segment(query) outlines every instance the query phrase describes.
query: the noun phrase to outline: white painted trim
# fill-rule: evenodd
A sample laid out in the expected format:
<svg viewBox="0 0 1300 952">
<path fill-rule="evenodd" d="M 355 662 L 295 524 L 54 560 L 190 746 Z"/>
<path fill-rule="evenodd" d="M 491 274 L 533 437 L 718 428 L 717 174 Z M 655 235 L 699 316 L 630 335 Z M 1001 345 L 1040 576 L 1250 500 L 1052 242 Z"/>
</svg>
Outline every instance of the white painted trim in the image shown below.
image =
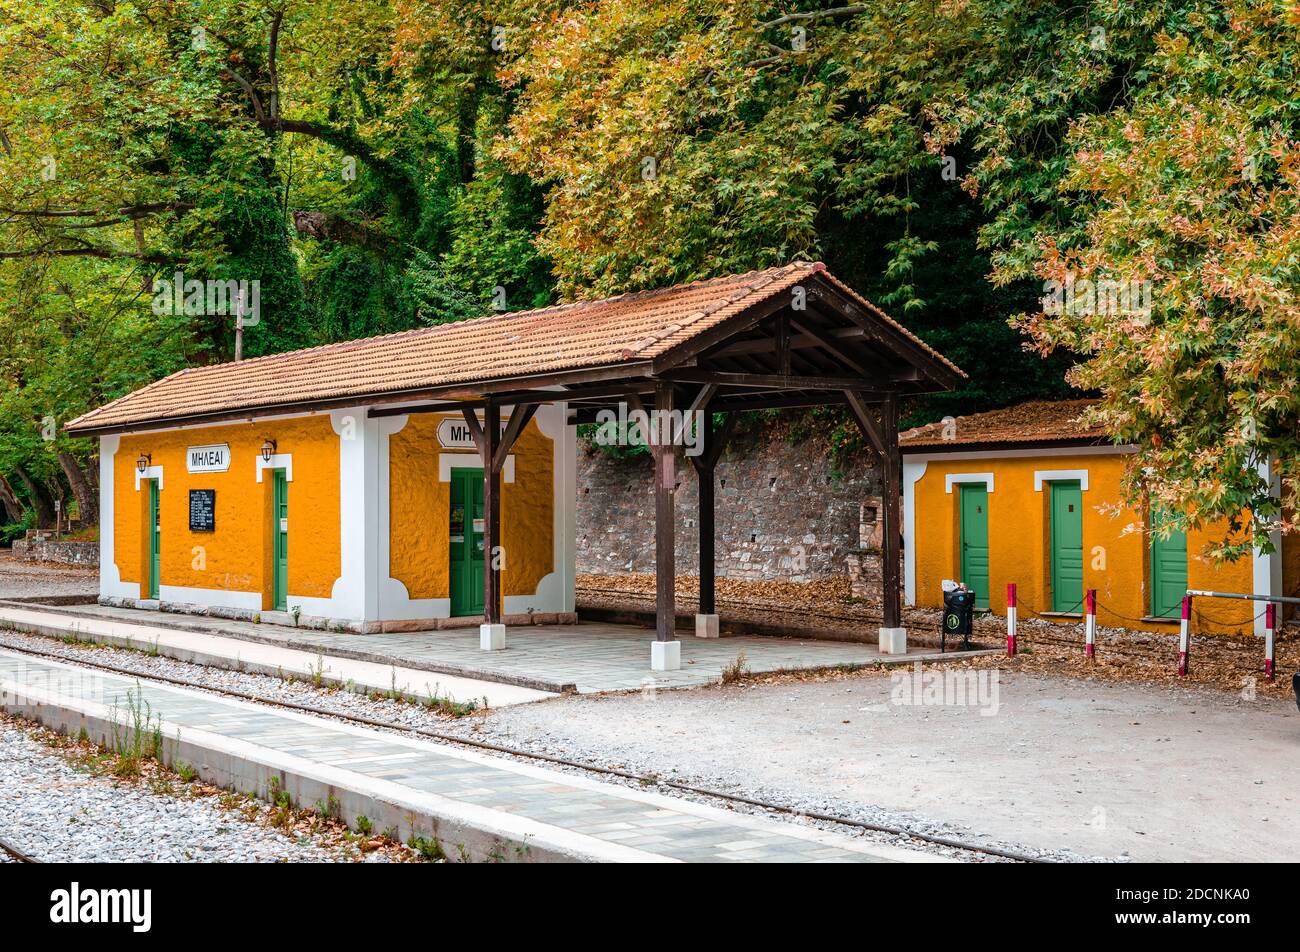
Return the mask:
<svg viewBox="0 0 1300 952">
<path fill-rule="evenodd" d="M 1252 560 L 1252 573 L 1253 595 L 1283 595 L 1282 563 L 1281 556 L 1282 541 L 1280 532 L 1269 532 L 1269 537 L 1275 551 L 1266 554 L 1258 547 L 1254 549 Z M 1269 459 L 1258 464 L 1257 471 L 1270 487 L 1270 494 L 1277 498 L 1281 498 L 1280 478 Z M 1254 633 L 1261 638 L 1265 635 L 1264 607 L 1256 602 L 1254 607 L 1258 616 L 1254 620 Z"/>
<path fill-rule="evenodd" d="M 1041 493 L 1044 482 L 1049 482 L 1079 480 L 1080 484 L 1080 491 L 1087 491 L 1089 487 L 1089 471 L 1085 469 L 1074 469 L 1070 470 L 1043 470 L 1034 472 L 1034 490 Z"/>
<path fill-rule="evenodd" d="M 143 474 L 138 467 L 132 468 L 135 475 L 135 488 L 136 492 L 140 492 L 140 485 L 142 481 L 156 479 L 158 483 L 159 492 L 163 490 L 164 486 L 163 465 L 145 467 Z"/>
<path fill-rule="evenodd" d="M 916 576 L 916 501 L 915 486 L 925 473 L 928 463 L 924 460 L 915 461 L 904 458 L 902 484 L 903 494 L 904 574 L 905 603 L 910 606 L 915 606 L 917 581 Z"/>
<path fill-rule="evenodd" d="M 370 530 L 377 509 L 376 494 L 377 466 L 375 460 L 378 427 L 376 421 L 369 418 L 364 408 L 351 408 L 331 412 L 331 425 L 339 440 L 340 574 L 333 584 L 330 599 L 298 598 L 304 613 L 334 618 L 364 621 L 378 619 L 378 596 L 372 573 L 377 543 L 375 533 Z"/>
<path fill-rule="evenodd" d="M 123 582 L 116 562 L 115 543 L 115 458 L 120 445 L 120 435 L 108 435 L 99 438 L 99 489 L 100 535 L 99 592 L 102 597 L 112 597 L 140 599 L 140 584 Z"/>
<path fill-rule="evenodd" d="M 456 468 L 483 468 L 482 458 L 476 453 L 467 453 L 443 452 L 438 455 L 439 482 L 449 482 L 451 469 Z M 515 483 L 515 454 L 509 454 L 502 469 L 502 480 L 506 483 Z"/>
<path fill-rule="evenodd" d="M 987 492 L 994 492 L 994 474 L 990 472 L 982 472 L 978 473 L 958 473 L 945 475 L 945 490 L 947 494 L 952 494 L 954 484 L 984 484 Z"/>
<path fill-rule="evenodd" d="M 180 586 L 159 584 L 159 601 L 186 604 L 237 609 L 258 612 L 262 610 L 262 593 Z"/>
<path fill-rule="evenodd" d="M 260 484 L 263 480 L 263 471 L 269 469 L 284 469 L 287 482 L 293 482 L 293 473 L 292 454 L 273 454 L 269 461 L 264 459 L 259 452 L 255 457 L 256 475 L 256 482 Z"/>
<path fill-rule="evenodd" d="M 1124 455 L 1136 452 L 1137 447 L 1130 445 L 1122 446 L 1094 446 L 1051 448 L 1017 449 L 992 449 L 980 451 L 952 452 L 903 452 L 904 461 L 920 462 L 1007 459 L 1040 457 Z"/>
</svg>

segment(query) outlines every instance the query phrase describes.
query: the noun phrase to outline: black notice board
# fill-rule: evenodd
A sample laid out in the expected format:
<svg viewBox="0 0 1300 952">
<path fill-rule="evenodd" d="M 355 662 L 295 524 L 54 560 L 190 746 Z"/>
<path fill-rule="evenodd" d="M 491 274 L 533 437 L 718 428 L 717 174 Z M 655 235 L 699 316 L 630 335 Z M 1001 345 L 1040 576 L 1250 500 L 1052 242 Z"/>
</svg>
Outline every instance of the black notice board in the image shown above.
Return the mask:
<svg viewBox="0 0 1300 952">
<path fill-rule="evenodd" d="M 215 532 L 215 490 L 209 489 L 189 490 L 189 526 L 191 532 Z"/>
</svg>

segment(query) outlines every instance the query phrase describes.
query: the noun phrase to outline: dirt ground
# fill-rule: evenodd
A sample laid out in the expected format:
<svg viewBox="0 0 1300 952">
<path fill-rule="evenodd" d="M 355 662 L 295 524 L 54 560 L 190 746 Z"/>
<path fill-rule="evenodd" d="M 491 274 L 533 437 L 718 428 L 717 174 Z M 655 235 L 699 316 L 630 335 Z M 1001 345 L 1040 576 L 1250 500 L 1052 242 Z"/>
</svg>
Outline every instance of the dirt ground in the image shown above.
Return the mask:
<svg viewBox="0 0 1300 952">
<path fill-rule="evenodd" d="M 0 598 L 8 598 L 45 595 L 98 595 L 98 570 L 94 567 L 87 568 L 31 562 L 13 557 L 8 550 L 0 550 Z"/>
<path fill-rule="evenodd" d="M 863 673 L 822 681 L 774 681 L 654 695 L 591 696 L 520 706 L 492 714 L 486 730 L 517 743 L 783 798 L 813 807 L 879 808 L 1042 849 L 1069 848 L 1087 856 L 1153 861 L 1300 861 L 1300 717 L 1293 702 L 1256 695 L 1255 700 L 1205 687 L 1118 683 L 999 670 L 996 713 L 981 713 L 993 706 L 891 704 L 894 683 L 888 673 Z"/>
</svg>

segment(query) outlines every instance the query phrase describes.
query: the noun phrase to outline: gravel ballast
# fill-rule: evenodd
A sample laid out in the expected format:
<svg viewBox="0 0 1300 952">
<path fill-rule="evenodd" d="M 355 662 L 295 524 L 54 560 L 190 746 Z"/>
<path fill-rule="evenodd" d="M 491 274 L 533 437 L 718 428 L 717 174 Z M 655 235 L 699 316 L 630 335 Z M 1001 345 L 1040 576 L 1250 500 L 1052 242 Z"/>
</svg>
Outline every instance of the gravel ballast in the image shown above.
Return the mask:
<svg viewBox="0 0 1300 952">
<path fill-rule="evenodd" d="M 359 860 L 361 853 L 351 846 L 328 844 L 309 835 L 290 836 L 221 805 L 217 797 L 202 794 L 193 784 L 169 782 L 169 792 L 160 792 L 76 765 L 75 758 L 40 741 L 41 729 L 0 717 L 0 836 L 33 858 L 45 862 L 343 862 Z M 384 859 L 383 853 L 371 853 L 367 859 Z"/>
</svg>

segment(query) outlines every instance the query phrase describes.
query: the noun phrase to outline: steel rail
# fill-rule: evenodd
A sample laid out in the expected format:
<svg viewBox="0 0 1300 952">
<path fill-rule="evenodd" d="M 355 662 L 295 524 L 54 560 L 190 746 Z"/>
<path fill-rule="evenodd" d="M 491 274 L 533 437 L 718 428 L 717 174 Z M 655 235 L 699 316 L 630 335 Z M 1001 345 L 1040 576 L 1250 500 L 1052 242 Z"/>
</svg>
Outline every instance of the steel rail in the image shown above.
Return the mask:
<svg viewBox="0 0 1300 952">
<path fill-rule="evenodd" d="M 44 862 L 31 856 L 13 845 L 7 840 L 0 838 L 0 851 L 10 855 L 18 862 L 36 864 Z"/>
</svg>

